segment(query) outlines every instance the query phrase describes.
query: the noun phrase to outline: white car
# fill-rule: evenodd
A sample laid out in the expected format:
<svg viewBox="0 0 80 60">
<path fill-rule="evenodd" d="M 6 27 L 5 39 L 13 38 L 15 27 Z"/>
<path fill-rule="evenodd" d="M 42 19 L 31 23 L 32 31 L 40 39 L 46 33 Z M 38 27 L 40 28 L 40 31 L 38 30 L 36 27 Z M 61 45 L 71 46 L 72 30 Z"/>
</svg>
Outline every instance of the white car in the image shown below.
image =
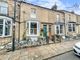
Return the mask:
<svg viewBox="0 0 80 60">
<path fill-rule="evenodd" d="M 74 52 L 76 55 L 80 56 L 80 42 L 77 43 L 73 46 Z"/>
</svg>

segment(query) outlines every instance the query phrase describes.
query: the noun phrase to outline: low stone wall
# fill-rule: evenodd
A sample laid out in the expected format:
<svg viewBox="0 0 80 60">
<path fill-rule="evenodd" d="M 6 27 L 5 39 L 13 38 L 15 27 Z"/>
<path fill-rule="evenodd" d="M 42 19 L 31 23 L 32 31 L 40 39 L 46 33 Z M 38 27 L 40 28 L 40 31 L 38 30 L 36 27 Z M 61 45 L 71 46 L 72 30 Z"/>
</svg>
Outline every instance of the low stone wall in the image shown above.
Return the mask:
<svg viewBox="0 0 80 60">
<path fill-rule="evenodd" d="M 1 37 L 0 40 L 0 45 L 4 45 L 10 42 L 11 42 L 12 38 L 10 37 Z"/>
</svg>

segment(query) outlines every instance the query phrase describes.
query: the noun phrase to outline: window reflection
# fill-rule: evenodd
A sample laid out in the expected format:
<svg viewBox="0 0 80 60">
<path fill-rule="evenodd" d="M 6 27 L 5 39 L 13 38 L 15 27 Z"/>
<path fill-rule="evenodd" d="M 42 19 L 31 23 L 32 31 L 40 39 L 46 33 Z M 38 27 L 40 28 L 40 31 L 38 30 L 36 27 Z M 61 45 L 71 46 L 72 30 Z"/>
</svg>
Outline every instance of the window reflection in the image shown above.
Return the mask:
<svg viewBox="0 0 80 60">
<path fill-rule="evenodd" d="M 31 23 L 31 24 L 30 28 L 31 26 L 30 33 L 31 34 L 37 34 L 37 23 Z"/>
</svg>

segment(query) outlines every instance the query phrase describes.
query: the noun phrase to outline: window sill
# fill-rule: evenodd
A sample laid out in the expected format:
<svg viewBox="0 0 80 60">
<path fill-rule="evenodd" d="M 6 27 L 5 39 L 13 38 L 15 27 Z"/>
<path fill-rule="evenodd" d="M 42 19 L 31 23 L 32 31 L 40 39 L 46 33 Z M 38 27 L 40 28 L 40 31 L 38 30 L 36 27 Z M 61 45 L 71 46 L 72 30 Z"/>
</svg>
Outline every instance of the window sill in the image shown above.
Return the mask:
<svg viewBox="0 0 80 60">
<path fill-rule="evenodd" d="M 68 31 L 71 32 L 77 32 L 75 31 Z"/>
<path fill-rule="evenodd" d="M 13 36 L 9 35 L 7 36 L 0 36 L 0 38 L 8 38 Z"/>
<path fill-rule="evenodd" d="M 29 36 L 39 36 L 37 35 L 26 35 Z"/>
</svg>

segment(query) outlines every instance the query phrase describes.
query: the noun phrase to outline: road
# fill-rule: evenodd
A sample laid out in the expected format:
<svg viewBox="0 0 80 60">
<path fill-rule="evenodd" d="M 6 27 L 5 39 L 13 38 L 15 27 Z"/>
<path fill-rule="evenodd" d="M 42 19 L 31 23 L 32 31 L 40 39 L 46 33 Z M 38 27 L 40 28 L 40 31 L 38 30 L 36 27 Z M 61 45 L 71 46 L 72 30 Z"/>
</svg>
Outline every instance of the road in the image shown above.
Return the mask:
<svg viewBox="0 0 80 60">
<path fill-rule="evenodd" d="M 48 59 L 49 60 L 80 60 L 80 57 L 79 57 L 72 53 L 74 52 L 73 51 L 60 55 L 59 56 Z"/>
</svg>

